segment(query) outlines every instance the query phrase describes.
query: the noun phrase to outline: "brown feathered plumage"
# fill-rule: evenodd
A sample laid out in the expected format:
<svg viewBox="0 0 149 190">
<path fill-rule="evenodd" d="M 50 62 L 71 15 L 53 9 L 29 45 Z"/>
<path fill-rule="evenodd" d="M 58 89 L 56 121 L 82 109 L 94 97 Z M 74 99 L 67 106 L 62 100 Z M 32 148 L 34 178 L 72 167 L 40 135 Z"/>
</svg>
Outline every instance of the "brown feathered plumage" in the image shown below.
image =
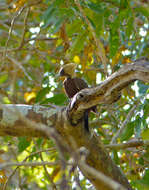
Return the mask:
<svg viewBox="0 0 149 190">
<path fill-rule="evenodd" d="M 64 82 L 63 83 L 66 94 L 69 98 L 71 98 L 77 93 L 81 90 L 85 88 L 88 88 L 88 85 L 87 84 L 83 79 L 75 77 L 75 72 L 76 64 L 72 63 L 68 64 L 67 64 L 62 67 L 59 72 L 60 76 L 64 76 L 65 78 Z M 89 131 L 88 118 L 88 112 L 91 110 L 95 112 L 96 112 L 96 107 L 96 106 L 89 109 L 84 112 L 84 126 L 87 131 Z"/>
<path fill-rule="evenodd" d="M 89 88 L 88 87 L 87 83 L 83 80 L 79 78 L 76 77 L 74 78 L 67 77 L 64 82 L 64 84 L 63 82 L 66 93 L 69 98 L 72 98 L 76 93 L 85 88 Z"/>
</svg>

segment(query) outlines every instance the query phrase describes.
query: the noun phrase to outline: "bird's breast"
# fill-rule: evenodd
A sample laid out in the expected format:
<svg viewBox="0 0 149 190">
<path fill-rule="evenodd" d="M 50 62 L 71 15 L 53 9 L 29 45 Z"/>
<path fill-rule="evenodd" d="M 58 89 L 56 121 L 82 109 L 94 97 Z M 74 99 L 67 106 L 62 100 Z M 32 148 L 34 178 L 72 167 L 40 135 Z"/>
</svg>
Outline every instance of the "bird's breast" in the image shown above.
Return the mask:
<svg viewBox="0 0 149 190">
<path fill-rule="evenodd" d="M 69 78 L 65 80 L 64 83 L 64 88 L 66 93 L 69 98 L 71 98 L 80 90 L 78 89 L 77 88 L 77 87 L 74 80 L 75 79 Z"/>
</svg>

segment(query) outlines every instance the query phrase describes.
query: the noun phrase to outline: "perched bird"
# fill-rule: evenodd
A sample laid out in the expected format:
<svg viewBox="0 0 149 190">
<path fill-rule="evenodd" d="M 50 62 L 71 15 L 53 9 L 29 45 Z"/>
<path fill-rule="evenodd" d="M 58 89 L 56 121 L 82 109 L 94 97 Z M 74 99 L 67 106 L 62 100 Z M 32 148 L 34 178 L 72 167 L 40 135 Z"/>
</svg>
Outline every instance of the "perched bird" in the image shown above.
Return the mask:
<svg viewBox="0 0 149 190">
<path fill-rule="evenodd" d="M 88 88 L 88 86 L 86 82 L 82 79 L 77 77 L 75 77 L 75 73 L 76 65 L 75 63 L 71 63 L 69 64 L 63 65 L 59 72 L 60 77 L 61 76 L 64 76 L 65 78 L 64 82 L 63 83 L 66 95 L 71 99 L 73 96 L 81 90 L 85 88 Z M 96 106 L 93 107 L 89 109 L 84 112 L 84 126 L 87 132 L 88 130 L 89 132 L 88 115 L 91 110 L 94 112 L 96 112 Z"/>
</svg>

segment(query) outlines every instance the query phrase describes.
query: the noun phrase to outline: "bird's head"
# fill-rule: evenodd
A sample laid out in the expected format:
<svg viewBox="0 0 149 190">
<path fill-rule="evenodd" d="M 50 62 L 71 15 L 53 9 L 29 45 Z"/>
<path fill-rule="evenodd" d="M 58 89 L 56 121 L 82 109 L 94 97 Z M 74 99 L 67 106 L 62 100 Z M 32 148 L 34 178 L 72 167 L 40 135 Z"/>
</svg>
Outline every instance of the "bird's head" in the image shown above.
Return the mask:
<svg viewBox="0 0 149 190">
<path fill-rule="evenodd" d="M 68 63 L 70 64 L 66 64 L 62 66 L 59 72 L 59 75 L 62 76 L 67 77 L 71 77 L 75 76 L 75 70 L 77 66 L 75 63 Z"/>
</svg>

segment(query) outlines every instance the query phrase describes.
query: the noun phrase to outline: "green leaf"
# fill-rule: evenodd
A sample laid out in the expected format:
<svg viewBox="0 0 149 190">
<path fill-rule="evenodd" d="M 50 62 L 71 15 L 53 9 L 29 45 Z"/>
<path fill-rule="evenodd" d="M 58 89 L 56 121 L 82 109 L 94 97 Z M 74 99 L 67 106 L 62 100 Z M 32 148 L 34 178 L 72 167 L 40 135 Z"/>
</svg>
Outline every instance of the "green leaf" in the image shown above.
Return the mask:
<svg viewBox="0 0 149 190">
<path fill-rule="evenodd" d="M 69 18 L 69 19 L 74 16 L 73 11 L 72 9 L 66 8 L 61 8 L 56 6 L 56 4 L 52 4 L 54 5 L 49 6 L 47 10 L 45 12 L 42 18 L 43 18 L 44 22 L 44 25 L 41 27 L 45 28 L 49 26 L 50 25 L 52 25 L 52 27 L 50 27 L 50 31 L 48 32 L 52 33 L 56 33 L 64 21 L 64 20 Z"/>
<path fill-rule="evenodd" d="M 149 7 L 137 6 L 139 7 L 134 8 L 135 12 L 140 13 L 142 13 L 145 17 L 149 18 Z"/>
<path fill-rule="evenodd" d="M 69 8 L 61 8 L 57 11 L 59 12 L 58 15 L 60 16 L 64 16 L 68 18 L 74 16 L 74 13 L 73 9 Z"/>
<path fill-rule="evenodd" d="M 8 74 L 7 73 L 0 76 L 0 84 L 4 83 L 8 78 Z"/>
<path fill-rule="evenodd" d="M 62 25 L 65 20 L 65 17 L 61 17 L 63 18 L 58 19 L 56 23 L 55 21 L 55 25 L 54 28 L 50 31 L 53 33 L 59 32 L 58 31 Z"/>
<path fill-rule="evenodd" d="M 41 63 L 39 59 L 39 58 L 32 56 L 32 59 L 29 60 L 29 64 L 30 64 L 34 67 L 39 67 Z"/>
<path fill-rule="evenodd" d="M 98 13 L 100 13 L 104 11 L 103 7 L 101 6 L 102 4 L 101 3 L 97 3 L 89 2 L 88 4 L 88 8 L 89 8 L 95 12 Z"/>
<path fill-rule="evenodd" d="M 140 165 L 144 165 L 144 160 L 141 156 L 141 158 L 139 158 L 139 163 Z"/>
<path fill-rule="evenodd" d="M 145 140 L 149 140 L 149 129 L 145 129 L 141 134 L 142 139 Z"/>
<path fill-rule="evenodd" d="M 64 103 L 67 99 L 67 97 L 63 94 L 55 94 L 57 95 L 52 96 L 54 97 L 48 98 L 42 102 L 42 104 L 46 104 L 51 103 L 58 105 L 63 105 Z"/>
<path fill-rule="evenodd" d="M 128 124 L 124 131 L 120 137 L 121 142 L 122 141 L 125 141 L 129 139 L 134 133 L 134 123 L 136 122 L 130 122 L 132 123 L 128 123 Z"/>
<path fill-rule="evenodd" d="M 45 14 L 44 16 L 43 14 L 44 21 L 44 25 L 41 27 L 45 28 L 49 26 L 50 24 L 55 23 L 56 20 L 57 22 L 56 15 L 56 9 L 52 7 L 50 7 Z"/>
<path fill-rule="evenodd" d="M 149 169 L 147 169 L 144 176 L 141 180 L 137 180 L 133 182 L 133 186 L 134 184 L 136 188 L 137 186 L 137 190 L 149 190 Z"/>
<path fill-rule="evenodd" d="M 110 57 L 113 57 L 116 53 L 119 47 L 119 34 L 116 30 L 115 32 L 111 31 L 110 34 L 110 39 L 109 43 L 110 47 Z"/>
<path fill-rule="evenodd" d="M 109 40 L 110 46 L 110 57 L 113 57 L 116 53 L 120 45 L 120 43 L 119 30 L 120 32 L 122 27 L 122 31 L 124 30 L 123 23 L 126 22 L 127 18 L 131 17 L 129 16 L 131 13 L 130 9 L 125 9 L 120 11 L 118 16 L 115 19 L 110 25 L 110 42 Z M 129 30 L 126 32 L 130 32 Z"/>
<path fill-rule="evenodd" d="M 118 154 L 116 150 L 113 150 L 111 156 L 114 161 L 116 164 L 120 164 L 120 160 L 118 156 Z"/>
<path fill-rule="evenodd" d="M 144 116 L 146 119 L 149 115 L 149 99 L 146 99 L 144 103 L 143 112 L 144 110 Z"/>
<path fill-rule="evenodd" d="M 101 34 L 99 33 L 102 32 L 104 21 L 104 14 L 100 13 L 101 14 L 94 14 L 92 18 L 94 23 L 96 27 L 95 29 L 97 36 Z"/>
<path fill-rule="evenodd" d="M 84 43 L 87 37 L 87 32 L 85 31 L 79 34 L 78 35 L 76 39 L 74 41 L 71 47 L 71 51 L 70 49 L 71 53 L 72 54 L 76 54 L 80 52 L 83 48 L 84 47 Z"/>
<path fill-rule="evenodd" d="M 38 148 L 41 147 L 41 146 L 43 142 L 43 138 L 38 138 L 36 142 L 38 146 Z"/>
<path fill-rule="evenodd" d="M 54 6 L 56 7 L 60 7 L 64 5 L 65 1 L 63 0 L 55 0 L 53 3 Z"/>
<path fill-rule="evenodd" d="M 135 121 L 135 127 L 136 137 L 139 138 L 140 138 L 141 134 L 141 127 L 142 119 L 138 114 Z"/>
<path fill-rule="evenodd" d="M 120 0 L 120 8 L 123 9 L 127 8 L 129 4 L 129 1 L 127 0 Z"/>
<path fill-rule="evenodd" d="M 128 17 L 128 21 L 126 27 L 126 36 L 129 37 L 132 33 L 134 29 L 133 27 L 134 21 L 134 17 L 130 16 L 132 17 Z"/>
<path fill-rule="evenodd" d="M 149 89 L 149 85 L 146 85 L 139 81 L 138 84 L 139 89 L 139 93 L 141 96 L 146 94 L 147 90 Z"/>
<path fill-rule="evenodd" d="M 49 93 L 51 89 L 48 87 L 41 89 L 38 93 L 36 97 L 35 103 L 36 101 L 36 103 L 39 102 L 43 101 L 44 97 L 45 99 L 46 94 L 48 94 Z"/>
<path fill-rule="evenodd" d="M 47 19 L 48 21 L 48 19 L 52 14 L 52 13 L 55 9 L 53 5 L 52 6 L 50 5 L 47 9 L 42 16 L 42 19 L 46 21 Z"/>
<path fill-rule="evenodd" d="M 18 140 L 19 141 L 18 146 L 18 152 L 21 153 L 22 152 L 30 145 L 30 141 L 28 141 L 26 137 L 19 137 Z"/>
<path fill-rule="evenodd" d="M 82 26 L 81 28 L 82 22 L 82 21 L 77 19 L 73 21 L 74 22 L 69 25 L 68 24 L 66 28 L 67 32 L 67 34 L 70 38 L 73 34 L 78 33 L 82 31 Z"/>
<path fill-rule="evenodd" d="M 143 180 L 144 184 L 147 184 L 149 187 L 149 169 L 147 169 L 144 176 L 143 177 L 142 182 Z"/>
</svg>

